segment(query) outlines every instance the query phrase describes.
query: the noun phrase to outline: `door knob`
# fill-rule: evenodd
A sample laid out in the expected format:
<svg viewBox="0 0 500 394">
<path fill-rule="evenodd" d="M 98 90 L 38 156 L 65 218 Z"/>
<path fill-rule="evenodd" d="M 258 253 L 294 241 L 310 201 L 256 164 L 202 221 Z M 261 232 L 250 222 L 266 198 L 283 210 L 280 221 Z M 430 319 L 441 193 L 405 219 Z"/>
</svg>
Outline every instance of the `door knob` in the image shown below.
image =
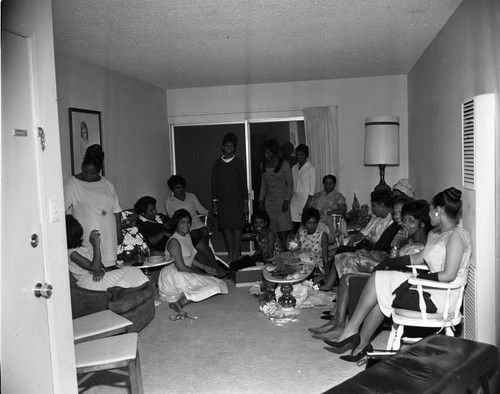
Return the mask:
<svg viewBox="0 0 500 394">
<path fill-rule="evenodd" d="M 52 285 L 47 283 L 43 284 L 41 283 L 37 283 L 34 289 L 33 289 L 35 297 L 38 298 L 42 297 L 46 299 L 48 299 L 51 297 L 53 289 Z"/>
<path fill-rule="evenodd" d="M 32 234 L 30 241 L 31 246 L 34 248 L 36 248 L 38 246 L 39 242 L 39 238 L 37 234 Z"/>
</svg>

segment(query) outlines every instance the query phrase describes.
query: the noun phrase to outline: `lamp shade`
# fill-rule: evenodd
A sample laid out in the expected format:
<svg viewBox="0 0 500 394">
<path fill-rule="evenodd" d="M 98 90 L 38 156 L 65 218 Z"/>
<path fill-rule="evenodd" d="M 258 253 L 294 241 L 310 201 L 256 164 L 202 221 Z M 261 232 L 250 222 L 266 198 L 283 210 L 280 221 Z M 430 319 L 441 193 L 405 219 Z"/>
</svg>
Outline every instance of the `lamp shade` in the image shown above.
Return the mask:
<svg viewBox="0 0 500 394">
<path fill-rule="evenodd" d="M 365 124 L 365 140 L 364 165 L 399 165 L 399 117 L 383 116 L 373 116 L 371 117 L 366 117 Z"/>
</svg>

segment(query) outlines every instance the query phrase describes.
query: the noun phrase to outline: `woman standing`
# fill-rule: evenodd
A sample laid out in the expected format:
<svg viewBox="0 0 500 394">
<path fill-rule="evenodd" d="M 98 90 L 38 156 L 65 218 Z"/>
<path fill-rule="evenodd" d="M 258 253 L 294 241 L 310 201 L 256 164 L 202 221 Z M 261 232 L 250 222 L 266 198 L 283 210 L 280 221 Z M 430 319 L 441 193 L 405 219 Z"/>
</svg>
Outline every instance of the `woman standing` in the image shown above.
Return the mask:
<svg viewBox="0 0 500 394">
<path fill-rule="evenodd" d="M 262 166 L 262 177 L 259 201 L 259 209 L 267 211 L 271 220 L 270 228 L 277 233 L 282 245 L 286 245 L 286 240 L 287 236 L 293 229 L 289 207 L 289 203 L 291 198 L 293 185 L 291 169 L 289 163 L 278 156 L 279 150 L 279 145 L 278 141 L 274 139 L 266 140 L 262 145 L 264 158 L 264 162 Z"/>
<path fill-rule="evenodd" d="M 82 245 L 92 250 L 92 246 L 88 240 L 92 230 L 98 230 L 102 236 L 101 249 L 103 265 L 107 267 L 116 264 L 117 256 L 118 235 L 121 240 L 121 207 L 113 184 L 100 174 L 103 166 L 104 154 L 101 145 L 95 144 L 87 148 L 81 168 L 82 172 L 68 179 L 64 185 L 65 211 L 72 214 L 81 224 L 84 231 Z"/>
<path fill-rule="evenodd" d="M 293 187 L 293 192 L 290 205 L 291 216 L 294 224 L 294 231 L 297 232 L 300 226 L 302 211 L 308 204 L 315 194 L 316 180 L 316 171 L 314 167 L 308 159 L 309 153 L 309 148 L 304 144 L 300 144 L 295 148 L 295 152 L 298 162 L 292 167 Z"/>
<path fill-rule="evenodd" d="M 213 165 L 212 174 L 212 198 L 213 204 L 212 211 L 214 216 L 218 217 L 218 225 L 220 230 L 222 230 L 228 252 L 228 263 L 236 260 L 241 257 L 241 243 L 242 229 L 245 223 L 245 216 L 248 212 L 248 192 L 246 184 L 246 175 L 244 163 L 241 159 L 235 156 L 235 152 L 237 147 L 237 136 L 233 133 L 227 133 L 224 137 L 222 143 L 222 157 L 216 160 Z"/>
</svg>

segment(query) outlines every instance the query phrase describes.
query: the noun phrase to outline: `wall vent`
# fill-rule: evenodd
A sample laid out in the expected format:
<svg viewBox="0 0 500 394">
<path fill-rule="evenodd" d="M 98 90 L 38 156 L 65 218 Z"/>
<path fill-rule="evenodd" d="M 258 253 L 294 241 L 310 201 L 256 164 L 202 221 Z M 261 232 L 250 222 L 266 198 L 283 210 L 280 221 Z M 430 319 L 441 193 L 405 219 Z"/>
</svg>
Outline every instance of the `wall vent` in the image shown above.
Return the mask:
<svg viewBox="0 0 500 394">
<path fill-rule="evenodd" d="M 494 344 L 496 332 L 495 311 L 497 307 L 497 301 L 494 296 L 496 290 L 495 275 L 495 247 L 497 240 L 495 218 L 495 181 L 496 177 L 495 158 L 495 94 L 483 94 L 469 99 L 462 103 L 462 148 L 463 160 L 462 221 L 463 227 L 470 233 L 472 250 L 468 276 L 468 282 L 464 296 L 464 335 L 467 339 Z"/>
<path fill-rule="evenodd" d="M 462 104 L 462 122 L 463 154 L 462 158 L 464 163 L 462 167 L 463 171 L 462 175 L 464 187 L 471 190 L 475 190 L 475 121 L 474 100 L 470 100 Z"/>
</svg>

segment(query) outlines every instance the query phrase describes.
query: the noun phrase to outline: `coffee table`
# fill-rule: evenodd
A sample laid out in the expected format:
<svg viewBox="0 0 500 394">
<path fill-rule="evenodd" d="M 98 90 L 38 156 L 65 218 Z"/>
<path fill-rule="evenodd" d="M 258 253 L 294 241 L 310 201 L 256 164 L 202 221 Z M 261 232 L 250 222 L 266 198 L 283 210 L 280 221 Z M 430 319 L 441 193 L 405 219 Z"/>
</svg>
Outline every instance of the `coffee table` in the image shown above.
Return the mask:
<svg viewBox="0 0 500 394">
<path fill-rule="evenodd" d="M 283 278 L 275 277 L 266 267 L 263 271 L 264 279 L 272 283 L 276 283 L 281 285 L 282 296 L 278 300 L 278 302 L 281 307 L 282 311 L 286 311 L 295 310 L 296 300 L 292 293 L 294 284 L 302 282 L 312 273 L 315 265 L 310 262 L 297 262 L 297 256 L 301 256 L 301 253 L 286 252 L 276 256 L 280 259 L 281 264 L 293 266 L 296 269 L 294 273 Z M 287 263 L 287 258 L 288 256 L 292 257 L 289 263 Z"/>
<path fill-rule="evenodd" d="M 146 257 L 146 259 L 143 264 L 139 266 L 137 265 L 132 265 L 136 262 L 126 262 L 119 266 L 117 266 L 118 268 L 125 267 L 130 267 L 137 268 L 143 270 L 144 274 L 150 278 L 151 274 L 149 270 L 152 268 L 161 267 L 169 264 L 175 261 L 174 260 L 173 258 L 165 258 L 161 261 L 152 263 Z"/>
</svg>

